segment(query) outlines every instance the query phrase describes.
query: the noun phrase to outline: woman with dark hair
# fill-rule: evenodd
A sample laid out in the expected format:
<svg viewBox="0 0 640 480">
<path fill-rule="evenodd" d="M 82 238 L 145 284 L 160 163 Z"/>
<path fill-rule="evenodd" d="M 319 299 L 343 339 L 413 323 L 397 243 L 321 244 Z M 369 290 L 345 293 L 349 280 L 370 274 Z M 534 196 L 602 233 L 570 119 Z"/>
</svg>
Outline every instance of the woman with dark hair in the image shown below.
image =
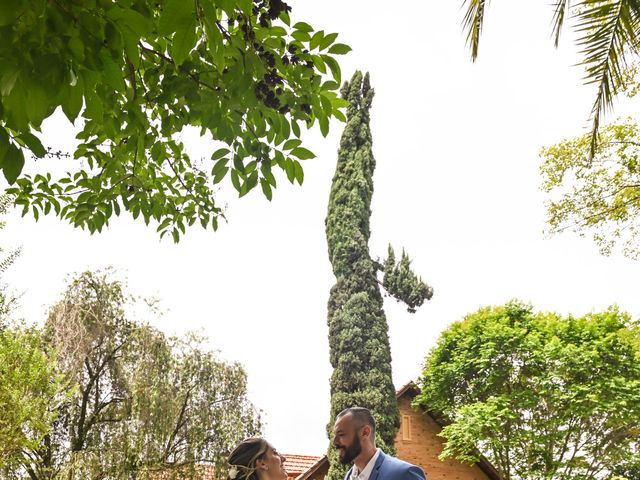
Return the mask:
<svg viewBox="0 0 640 480">
<path fill-rule="evenodd" d="M 228 477 L 229 480 L 285 480 L 289 477 L 284 467 L 285 457 L 277 452 L 275 448 L 262 438 L 256 437 L 247 439 L 242 442 L 233 450 L 228 459 L 229 466 Z"/>
</svg>

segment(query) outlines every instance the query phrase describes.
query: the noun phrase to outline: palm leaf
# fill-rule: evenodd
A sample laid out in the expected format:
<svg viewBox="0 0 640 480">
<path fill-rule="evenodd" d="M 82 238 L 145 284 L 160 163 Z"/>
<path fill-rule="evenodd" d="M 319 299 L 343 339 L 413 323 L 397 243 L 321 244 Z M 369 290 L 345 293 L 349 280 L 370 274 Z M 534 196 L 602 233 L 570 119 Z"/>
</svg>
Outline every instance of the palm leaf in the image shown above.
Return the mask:
<svg viewBox="0 0 640 480">
<path fill-rule="evenodd" d="M 479 42 L 483 24 L 485 8 L 488 4 L 490 0 L 464 0 L 463 5 L 467 5 L 467 10 L 463 22 L 463 29 L 467 32 L 466 41 L 471 48 L 472 61 L 477 59 Z"/>
<path fill-rule="evenodd" d="M 638 33 L 640 14 L 640 0 L 583 0 L 579 6 L 577 14 L 577 31 L 581 34 L 577 42 L 582 48 L 583 59 L 581 63 L 586 67 L 586 84 L 597 84 L 597 94 L 592 110 L 591 157 L 595 152 L 601 118 L 612 106 L 613 98 L 625 82 L 624 73 L 627 67 L 625 55 L 632 51 L 637 52 L 636 38 Z"/>
<path fill-rule="evenodd" d="M 560 33 L 566 16 L 566 12 L 570 5 L 570 0 L 557 0 L 555 5 L 553 18 L 552 19 L 553 29 L 552 34 L 554 37 L 554 46 L 557 48 L 559 44 Z"/>
<path fill-rule="evenodd" d="M 568 11 L 572 6 L 576 7 L 577 30 L 580 35 L 578 43 L 582 48 L 583 59 L 581 63 L 586 67 L 586 84 L 597 84 L 597 93 L 590 117 L 592 122 L 591 141 L 591 157 L 595 152 L 601 119 L 612 106 L 613 98 L 628 80 L 625 75 L 628 69 L 625 55 L 640 55 L 640 0 L 582 0 L 575 2 L 568 0 L 554 0 L 553 30 L 554 44 L 558 46 L 561 29 L 566 19 Z M 477 59 L 478 47 L 483 25 L 485 9 L 490 0 L 463 0 L 463 7 L 467 7 L 462 26 L 466 32 L 466 42 L 471 48 L 472 61 Z"/>
</svg>

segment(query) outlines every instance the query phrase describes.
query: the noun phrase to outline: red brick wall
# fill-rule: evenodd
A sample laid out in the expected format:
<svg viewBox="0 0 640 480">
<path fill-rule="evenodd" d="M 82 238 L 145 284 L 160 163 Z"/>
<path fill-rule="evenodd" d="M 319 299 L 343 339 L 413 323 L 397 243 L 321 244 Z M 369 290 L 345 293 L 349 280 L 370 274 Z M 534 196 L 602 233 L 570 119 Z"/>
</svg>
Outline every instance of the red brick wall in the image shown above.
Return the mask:
<svg viewBox="0 0 640 480">
<path fill-rule="evenodd" d="M 396 438 L 395 445 L 397 457 L 416 465 L 421 466 L 427 475 L 427 480 L 488 480 L 488 476 L 476 465 L 464 464 L 455 460 L 448 460 L 442 461 L 437 458 L 442 451 L 444 440 L 437 436 L 441 429 L 429 415 L 411 408 L 411 399 L 406 395 L 397 400 L 401 418 L 401 427 Z"/>
</svg>

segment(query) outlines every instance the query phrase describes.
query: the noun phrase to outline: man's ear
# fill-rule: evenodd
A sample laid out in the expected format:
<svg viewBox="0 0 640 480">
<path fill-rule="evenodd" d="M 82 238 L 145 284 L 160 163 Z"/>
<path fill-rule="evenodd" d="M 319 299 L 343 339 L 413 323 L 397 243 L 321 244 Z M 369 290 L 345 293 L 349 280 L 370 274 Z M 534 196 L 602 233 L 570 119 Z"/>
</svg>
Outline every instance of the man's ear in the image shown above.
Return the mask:
<svg viewBox="0 0 640 480">
<path fill-rule="evenodd" d="M 362 428 L 362 433 L 363 437 L 367 437 L 368 438 L 370 437 L 372 432 L 371 428 L 372 427 L 368 425 L 364 425 Z"/>
</svg>

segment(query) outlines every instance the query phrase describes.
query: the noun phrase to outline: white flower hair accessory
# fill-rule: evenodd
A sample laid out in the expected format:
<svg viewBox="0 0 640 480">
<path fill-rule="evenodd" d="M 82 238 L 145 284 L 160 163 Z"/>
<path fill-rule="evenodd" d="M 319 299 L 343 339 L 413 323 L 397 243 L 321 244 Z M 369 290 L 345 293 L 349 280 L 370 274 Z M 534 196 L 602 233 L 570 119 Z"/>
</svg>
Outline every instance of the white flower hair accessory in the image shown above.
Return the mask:
<svg viewBox="0 0 640 480">
<path fill-rule="evenodd" d="M 230 465 L 228 472 L 228 478 L 231 480 L 235 480 L 248 479 L 252 475 L 256 468 L 250 468 L 246 466 L 242 465 Z"/>
</svg>

